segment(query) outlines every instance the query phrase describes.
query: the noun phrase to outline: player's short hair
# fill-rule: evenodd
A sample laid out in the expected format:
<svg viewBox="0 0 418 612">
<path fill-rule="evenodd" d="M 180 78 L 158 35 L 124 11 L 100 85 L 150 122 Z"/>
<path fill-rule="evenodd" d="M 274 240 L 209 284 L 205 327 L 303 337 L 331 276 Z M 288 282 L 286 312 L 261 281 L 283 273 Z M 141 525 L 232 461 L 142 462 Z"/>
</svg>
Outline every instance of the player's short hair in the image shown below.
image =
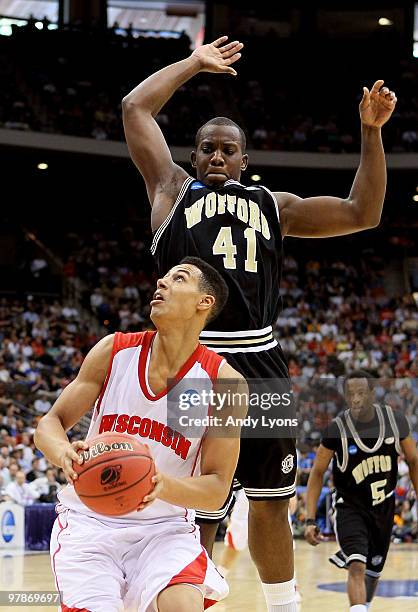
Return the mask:
<svg viewBox="0 0 418 612">
<path fill-rule="evenodd" d="M 357 379 L 366 379 L 369 389 L 373 391 L 376 380 L 376 376 L 365 370 L 357 369 L 352 372 L 345 377 L 343 383 L 343 387 L 344 393 L 346 389 L 346 385 L 348 380 Z"/>
<path fill-rule="evenodd" d="M 199 284 L 199 288 L 203 291 L 215 297 L 215 303 L 206 321 L 206 324 L 212 321 L 217 317 L 224 307 L 228 299 L 229 291 L 227 284 L 219 272 L 212 266 L 200 258 L 190 256 L 182 259 L 180 264 L 189 264 L 195 266 L 201 271 L 201 275 Z"/>
<path fill-rule="evenodd" d="M 212 125 L 221 126 L 229 126 L 238 129 L 240 136 L 240 141 L 242 153 L 245 153 L 246 147 L 246 137 L 245 133 L 241 127 L 237 123 L 230 119 L 226 117 L 216 117 L 211 119 L 201 126 L 196 133 L 195 144 L 196 148 L 199 145 L 201 138 L 203 130 L 207 127 Z"/>
</svg>

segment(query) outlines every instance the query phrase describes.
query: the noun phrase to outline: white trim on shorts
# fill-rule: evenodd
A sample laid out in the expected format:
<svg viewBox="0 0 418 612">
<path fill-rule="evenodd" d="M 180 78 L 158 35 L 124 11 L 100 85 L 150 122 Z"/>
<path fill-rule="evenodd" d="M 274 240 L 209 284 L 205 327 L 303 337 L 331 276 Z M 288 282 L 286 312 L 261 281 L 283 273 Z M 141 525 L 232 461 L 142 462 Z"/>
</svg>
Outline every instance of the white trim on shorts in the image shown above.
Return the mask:
<svg viewBox="0 0 418 612">
<path fill-rule="evenodd" d="M 366 570 L 366 575 L 367 575 L 374 578 L 379 578 L 381 576 L 382 572 L 375 572 L 371 570 L 367 569 Z"/>
<path fill-rule="evenodd" d="M 248 498 L 255 497 L 281 497 L 293 494 L 296 492 L 296 476 L 295 478 L 295 482 L 290 486 L 272 489 L 267 489 L 249 488 L 243 487 L 246 494 Z"/>
<path fill-rule="evenodd" d="M 361 554 L 352 554 L 346 558 L 346 562 L 347 566 L 350 562 L 354 561 L 357 561 L 367 564 L 367 557 Z"/>
</svg>

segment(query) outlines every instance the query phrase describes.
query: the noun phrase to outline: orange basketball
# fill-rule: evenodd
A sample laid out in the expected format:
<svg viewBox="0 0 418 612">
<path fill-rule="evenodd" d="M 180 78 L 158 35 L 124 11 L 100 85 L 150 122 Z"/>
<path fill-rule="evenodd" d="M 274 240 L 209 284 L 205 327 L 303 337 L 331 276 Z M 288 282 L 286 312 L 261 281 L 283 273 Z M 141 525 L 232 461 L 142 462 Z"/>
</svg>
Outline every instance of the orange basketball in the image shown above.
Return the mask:
<svg viewBox="0 0 418 612">
<path fill-rule="evenodd" d="M 132 436 L 126 434 L 110 433 L 103 433 L 87 440 L 90 449 L 80 452 L 84 459 L 82 465 L 73 463 L 74 470 L 79 476 L 74 482 L 75 491 L 86 506 L 95 512 L 106 515 L 115 516 L 125 514 L 137 509 L 145 496 L 153 490 L 154 486 L 151 480 L 155 473 L 155 464 L 147 447 L 139 442 Z"/>
</svg>

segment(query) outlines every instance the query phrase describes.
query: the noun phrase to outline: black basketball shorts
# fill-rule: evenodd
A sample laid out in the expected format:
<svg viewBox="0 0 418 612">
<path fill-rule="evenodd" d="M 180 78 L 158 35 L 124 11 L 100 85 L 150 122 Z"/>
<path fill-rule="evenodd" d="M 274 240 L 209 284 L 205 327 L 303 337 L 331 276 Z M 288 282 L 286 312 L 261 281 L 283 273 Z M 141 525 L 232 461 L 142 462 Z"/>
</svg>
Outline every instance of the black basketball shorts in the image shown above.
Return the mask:
<svg viewBox="0 0 418 612">
<path fill-rule="evenodd" d="M 250 500 L 259 501 L 289 499 L 295 495 L 297 462 L 295 441 L 296 427 L 288 425 L 295 415 L 290 381 L 287 367 L 280 345 L 268 350 L 257 352 L 218 353 L 224 356 L 228 363 L 245 377 L 249 386 L 250 402 L 247 416 L 253 420 L 241 430 L 241 444 L 240 455 L 235 475 L 234 486 L 239 483 Z M 228 511 L 231 495 L 221 510 L 215 513 L 197 512 L 197 518 L 209 522 L 223 520 Z"/>
<path fill-rule="evenodd" d="M 334 506 L 334 525 L 338 543 L 348 566 L 352 561 L 359 561 L 366 564 L 366 574 L 376 578 L 380 577 L 385 563 L 390 544 L 393 525 L 395 502 L 394 494 L 384 502 L 371 510 L 349 504 L 345 502 L 339 503 Z"/>
</svg>

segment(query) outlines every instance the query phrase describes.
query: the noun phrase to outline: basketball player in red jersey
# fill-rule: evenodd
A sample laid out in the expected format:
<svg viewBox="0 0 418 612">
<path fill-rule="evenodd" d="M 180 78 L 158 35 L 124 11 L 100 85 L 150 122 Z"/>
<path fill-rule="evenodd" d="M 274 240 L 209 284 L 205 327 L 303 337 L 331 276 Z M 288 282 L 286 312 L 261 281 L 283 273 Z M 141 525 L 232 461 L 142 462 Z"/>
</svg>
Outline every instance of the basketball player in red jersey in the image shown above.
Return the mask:
<svg viewBox="0 0 418 612">
<path fill-rule="evenodd" d="M 35 444 L 52 463 L 63 468 L 69 483 L 59 494 L 58 515 L 51 537 L 51 559 L 57 590 L 62 592 L 62 612 L 118 612 L 122 610 L 137 612 L 197 612 L 227 595 L 228 587 L 200 543 L 199 531 L 194 522 L 194 509 L 215 510 L 222 504 L 230 488 L 238 457 L 240 441 L 239 422 L 245 415 L 248 390 L 245 380 L 223 358 L 199 343 L 199 335 L 208 320 L 217 316 L 227 299 L 228 289 L 220 274 L 208 264 L 196 258 L 186 258 L 157 282 L 150 315 L 158 332 L 122 333 L 106 336 L 88 354 L 77 377 L 62 393 L 48 414 L 42 418 L 35 433 Z M 158 470 L 153 491 L 139 503 L 138 510 L 122 516 L 110 517 L 91 511 L 77 496 L 72 483 L 77 476 L 73 468 L 73 461 L 81 461 L 76 449 L 88 449 L 88 439 L 104 431 L 113 431 L 139 437 L 148 444 Z M 178 421 L 185 429 L 180 433 L 174 429 L 170 409 L 182 395 L 182 390 L 222 392 L 229 415 L 234 416 L 231 426 L 221 432 L 211 425 L 198 429 Z M 86 441 L 70 443 L 66 434 L 94 405 L 93 414 Z M 208 416 L 210 406 L 193 404 L 184 415 Z M 165 388 L 171 378 L 170 389 Z"/>
<path fill-rule="evenodd" d="M 377 80 L 370 91 L 365 86 L 359 108 L 362 134 L 361 160 L 350 193 L 347 197 L 316 197 L 302 198 L 287 192 L 272 193 L 262 185 L 247 187 L 238 182 L 249 161 L 245 151 L 245 136 L 241 128 L 229 119 L 220 117 L 210 120 L 198 130 L 191 162 L 196 171 L 197 181 L 173 161 L 167 144 L 155 118 L 177 89 L 200 72 L 236 75 L 233 65 L 241 56 L 242 44 L 236 40 L 228 44 L 225 36 L 211 43 L 198 48 L 187 58 L 163 68 L 138 85 L 123 101 L 123 121 L 130 154 L 144 179 L 152 208 L 151 223 L 154 235 L 152 248 L 160 273 L 165 273 L 175 262 L 188 255 L 201 257 L 222 273 L 229 287 L 229 301 L 221 316 L 202 333 L 201 341 L 229 359 L 229 363 L 246 378 L 252 395 L 252 380 L 288 381 L 288 369 L 282 350 L 273 335 L 273 328 L 279 312 L 279 292 L 282 258 L 282 242 L 286 235 L 298 237 L 326 237 L 343 235 L 375 227 L 379 223 L 386 189 L 386 167 L 380 129 L 389 119 L 396 105 L 396 95 Z M 275 431 L 268 437 L 244 431 L 236 476 L 249 499 L 249 549 L 259 572 L 269 612 L 296 612 L 292 542 L 287 516 L 288 500 L 295 494 L 296 462 L 295 443 L 291 436 Z M 216 531 L 216 524 L 201 525 L 202 541 L 210 552 Z M 270 409 L 269 416 L 284 417 L 283 405 Z M 212 514 L 215 524 L 224 514 L 224 509 Z M 210 520 L 210 513 L 199 513 L 202 519 Z"/>
</svg>

